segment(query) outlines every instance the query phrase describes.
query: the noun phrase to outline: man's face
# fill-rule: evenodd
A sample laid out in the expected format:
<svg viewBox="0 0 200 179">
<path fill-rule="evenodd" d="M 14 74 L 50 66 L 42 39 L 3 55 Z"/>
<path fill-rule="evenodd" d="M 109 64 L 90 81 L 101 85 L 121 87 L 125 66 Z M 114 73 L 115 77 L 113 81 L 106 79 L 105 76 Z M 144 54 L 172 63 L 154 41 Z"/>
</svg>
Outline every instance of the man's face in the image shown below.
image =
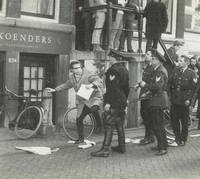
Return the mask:
<svg viewBox="0 0 200 179">
<path fill-rule="evenodd" d="M 150 63 L 151 63 L 152 59 L 152 55 L 151 51 L 147 51 L 145 59 L 145 62 Z"/>
<path fill-rule="evenodd" d="M 176 51 L 177 51 L 183 46 L 179 45 L 176 45 L 174 46 Z"/>
<path fill-rule="evenodd" d="M 182 57 L 180 57 L 178 61 L 180 69 L 181 68 L 186 68 L 188 66 L 188 62 L 185 62 L 185 59 Z"/>
<path fill-rule="evenodd" d="M 194 66 L 196 65 L 196 60 L 195 59 L 191 59 L 190 63 L 193 67 Z"/>
<path fill-rule="evenodd" d="M 81 75 L 82 73 L 82 69 L 80 65 L 81 64 L 74 64 L 71 70 L 72 73 L 76 75 Z"/>
</svg>

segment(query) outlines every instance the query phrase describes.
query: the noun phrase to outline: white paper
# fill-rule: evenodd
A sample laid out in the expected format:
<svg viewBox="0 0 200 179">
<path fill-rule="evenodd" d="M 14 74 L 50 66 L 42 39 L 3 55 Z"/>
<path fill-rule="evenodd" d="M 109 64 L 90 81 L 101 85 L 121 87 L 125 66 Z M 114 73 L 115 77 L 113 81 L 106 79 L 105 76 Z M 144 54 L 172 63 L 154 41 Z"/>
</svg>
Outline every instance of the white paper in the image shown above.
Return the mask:
<svg viewBox="0 0 200 179">
<path fill-rule="evenodd" d="M 91 95 L 94 90 L 95 89 L 91 88 L 87 89 L 83 83 L 80 88 L 76 94 L 83 98 L 87 100 L 89 100 L 89 99 Z"/>
</svg>

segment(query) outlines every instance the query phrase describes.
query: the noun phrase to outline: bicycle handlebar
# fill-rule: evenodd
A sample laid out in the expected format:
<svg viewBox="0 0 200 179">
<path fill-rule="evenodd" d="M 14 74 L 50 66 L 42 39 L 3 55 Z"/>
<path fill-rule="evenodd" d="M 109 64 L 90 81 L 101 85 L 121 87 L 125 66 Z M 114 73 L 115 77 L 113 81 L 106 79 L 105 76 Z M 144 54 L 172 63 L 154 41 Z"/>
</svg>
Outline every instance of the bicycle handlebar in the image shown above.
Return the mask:
<svg viewBox="0 0 200 179">
<path fill-rule="evenodd" d="M 9 90 L 7 86 L 5 86 L 6 91 L 10 93 L 11 94 L 7 96 L 9 96 L 19 98 L 23 98 L 23 96 L 21 96 L 15 93 L 10 90 Z"/>
</svg>

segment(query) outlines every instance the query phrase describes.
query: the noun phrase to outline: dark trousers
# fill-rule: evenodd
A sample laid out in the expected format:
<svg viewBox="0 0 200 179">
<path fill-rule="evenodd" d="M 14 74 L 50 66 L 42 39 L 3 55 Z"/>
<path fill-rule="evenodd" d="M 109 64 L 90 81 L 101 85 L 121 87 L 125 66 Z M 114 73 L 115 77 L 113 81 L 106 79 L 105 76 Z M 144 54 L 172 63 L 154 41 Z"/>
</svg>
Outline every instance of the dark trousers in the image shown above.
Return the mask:
<svg viewBox="0 0 200 179">
<path fill-rule="evenodd" d="M 150 50 L 152 48 L 157 49 L 157 47 L 159 39 L 147 39 L 146 48 L 146 52 Z M 153 42 L 153 46 L 152 44 Z"/>
<path fill-rule="evenodd" d="M 86 18 L 82 19 L 84 20 L 84 43 L 83 41 L 84 45 L 84 50 L 91 50 L 92 45 L 91 44 L 92 37 L 93 25 L 94 27 L 93 22 L 92 15 L 88 17 L 90 17 L 91 18 Z"/>
<path fill-rule="evenodd" d="M 123 30 L 121 35 L 120 38 L 120 44 L 119 48 L 120 50 L 124 50 L 125 40 L 127 37 L 127 51 L 132 51 L 132 45 L 133 29 L 133 21 L 130 21 L 126 19 L 124 23 L 125 31 Z"/>
<path fill-rule="evenodd" d="M 158 147 L 159 150 L 166 150 L 168 145 L 167 139 L 166 136 L 166 132 L 164 128 L 164 114 L 163 109 L 159 109 L 152 108 L 148 109 L 150 110 L 150 118 L 152 122 L 152 126 L 156 139 L 157 139 Z"/>
<path fill-rule="evenodd" d="M 153 139 L 154 137 L 153 131 L 151 123 L 149 111 L 148 104 L 148 100 L 142 100 L 141 103 L 140 113 L 142 118 L 144 122 L 145 128 L 145 138 L 149 139 Z"/>
<path fill-rule="evenodd" d="M 182 142 L 181 141 L 185 142 L 187 141 L 188 133 L 188 128 L 189 112 L 189 107 L 184 105 L 172 105 L 170 111 L 171 120 L 172 128 L 174 132 L 175 136 L 175 140 L 178 142 Z"/>
<path fill-rule="evenodd" d="M 87 115 L 91 113 L 93 113 L 93 115 L 94 115 L 97 122 L 97 126 L 98 125 L 98 121 L 102 121 L 100 120 L 100 116 L 98 112 L 99 108 L 99 106 L 95 105 L 90 108 L 88 106 L 84 105 L 82 112 L 79 118 L 76 119 L 77 128 L 79 139 L 84 139 L 83 128 L 83 121 L 86 116 Z"/>
<path fill-rule="evenodd" d="M 105 129 L 104 140 L 102 145 L 102 149 L 108 150 L 111 144 L 112 140 L 113 132 L 113 128 L 116 127 L 118 136 L 118 141 L 120 149 L 125 148 L 125 135 L 123 126 L 125 121 L 125 109 L 111 109 L 110 112 L 105 115 L 104 120 L 104 125 Z"/>
</svg>

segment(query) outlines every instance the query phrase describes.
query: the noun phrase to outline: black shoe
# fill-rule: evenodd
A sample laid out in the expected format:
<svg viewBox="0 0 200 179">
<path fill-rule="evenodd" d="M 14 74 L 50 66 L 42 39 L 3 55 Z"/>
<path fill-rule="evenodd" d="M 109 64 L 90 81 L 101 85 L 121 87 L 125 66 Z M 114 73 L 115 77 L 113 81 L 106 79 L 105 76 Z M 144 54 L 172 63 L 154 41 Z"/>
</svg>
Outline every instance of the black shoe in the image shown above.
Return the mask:
<svg viewBox="0 0 200 179">
<path fill-rule="evenodd" d="M 151 150 L 155 151 L 159 151 L 161 150 L 157 147 L 159 146 L 154 146 L 156 147 L 152 147 Z"/>
<path fill-rule="evenodd" d="M 111 149 L 115 152 L 121 153 L 125 153 L 125 148 L 121 149 L 123 148 L 120 148 L 120 146 L 112 146 Z"/>
<path fill-rule="evenodd" d="M 135 53 L 135 51 L 131 50 L 126 51 L 129 53 Z"/>
<path fill-rule="evenodd" d="M 100 149 L 100 150 L 95 152 L 91 152 L 90 155 L 93 157 L 108 157 L 109 155 L 109 151 L 104 149 Z"/>
<path fill-rule="evenodd" d="M 84 139 L 77 139 L 75 142 L 75 144 L 80 144 L 84 142 Z"/>
<path fill-rule="evenodd" d="M 155 140 L 153 139 L 145 139 L 147 138 L 144 139 L 140 141 L 140 145 L 145 145 L 155 142 Z"/>
<path fill-rule="evenodd" d="M 167 150 L 160 150 L 154 154 L 156 155 L 160 156 L 158 155 L 163 155 L 167 154 Z"/>
<path fill-rule="evenodd" d="M 185 142 L 183 141 L 182 141 L 177 144 L 180 146 L 185 146 Z"/>
</svg>

